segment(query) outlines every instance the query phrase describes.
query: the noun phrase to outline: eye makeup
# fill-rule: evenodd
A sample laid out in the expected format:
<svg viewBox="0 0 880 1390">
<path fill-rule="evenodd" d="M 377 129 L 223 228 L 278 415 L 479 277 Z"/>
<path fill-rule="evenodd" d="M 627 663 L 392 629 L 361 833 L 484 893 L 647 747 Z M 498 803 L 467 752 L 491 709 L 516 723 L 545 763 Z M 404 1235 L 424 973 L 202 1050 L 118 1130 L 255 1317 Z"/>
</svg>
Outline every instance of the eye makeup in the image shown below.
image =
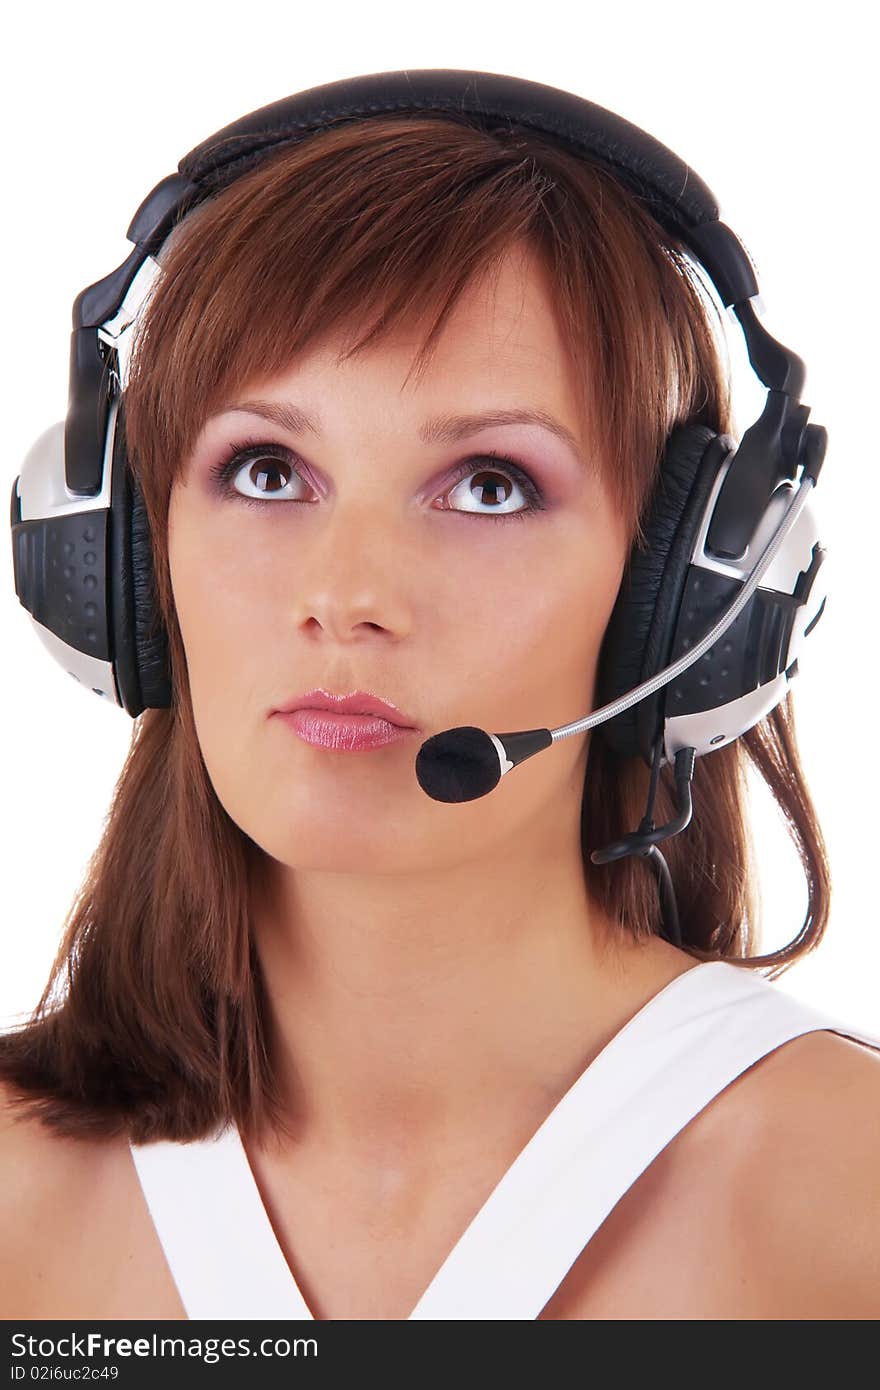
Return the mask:
<svg viewBox="0 0 880 1390">
<path fill-rule="evenodd" d="M 506 476 L 520 487 L 526 499 L 526 505 L 514 512 L 468 511 L 453 507 L 445 507 L 439 510 L 457 515 L 496 521 L 522 519 L 547 508 L 546 499 L 542 490 L 522 465 L 496 451 L 482 451 L 463 460 L 455 469 L 444 491 L 443 497 L 468 475 L 488 471 L 502 477 Z M 246 464 L 264 458 L 286 464 L 292 469 L 292 476 L 303 478 L 297 463 L 297 455 L 287 447 L 274 442 L 250 438 L 231 443 L 224 451 L 223 456 L 209 468 L 208 473 L 212 492 L 219 497 L 259 508 L 277 504 L 240 493 L 233 486 L 233 478 Z M 283 499 L 293 503 L 299 499 Z"/>
</svg>

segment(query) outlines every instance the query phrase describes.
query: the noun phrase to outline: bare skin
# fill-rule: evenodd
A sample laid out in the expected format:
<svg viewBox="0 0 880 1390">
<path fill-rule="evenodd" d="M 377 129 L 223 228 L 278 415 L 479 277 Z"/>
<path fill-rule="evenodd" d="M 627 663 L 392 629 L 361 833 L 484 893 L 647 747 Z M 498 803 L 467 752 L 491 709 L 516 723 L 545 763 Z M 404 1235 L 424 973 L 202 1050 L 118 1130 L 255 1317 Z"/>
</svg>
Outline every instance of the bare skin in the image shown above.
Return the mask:
<svg viewBox="0 0 880 1390">
<path fill-rule="evenodd" d="M 654 1160 L 608 1216 L 541 1313 L 542 1320 L 877 1318 L 880 1313 L 880 1056 L 829 1032 L 796 1038 L 771 1053 L 720 1093 Z M 4 1318 L 185 1320 L 186 1316 L 147 1210 L 125 1140 L 69 1141 L 53 1137 L 35 1121 L 19 1121 L 0 1090 L 0 1315 Z M 269 1202 L 275 1232 L 313 1314 L 320 1319 L 405 1319 L 438 1266 L 482 1196 L 474 1179 L 443 1195 L 444 1209 L 406 1230 L 377 1227 L 374 1213 L 314 1181 L 306 1192 L 291 1185 L 284 1195 L 296 1212 L 296 1239 L 291 1245 L 288 1212 Z"/>
</svg>

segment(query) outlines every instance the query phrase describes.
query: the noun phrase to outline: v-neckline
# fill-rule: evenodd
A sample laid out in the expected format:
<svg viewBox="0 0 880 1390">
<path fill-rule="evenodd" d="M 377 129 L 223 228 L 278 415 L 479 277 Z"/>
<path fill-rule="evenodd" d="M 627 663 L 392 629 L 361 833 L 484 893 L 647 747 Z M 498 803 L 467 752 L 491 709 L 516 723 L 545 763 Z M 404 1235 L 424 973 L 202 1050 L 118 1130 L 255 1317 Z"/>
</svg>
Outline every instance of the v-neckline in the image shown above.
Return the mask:
<svg viewBox="0 0 880 1390">
<path fill-rule="evenodd" d="M 459 1253 L 463 1243 L 477 1223 L 487 1224 L 515 1174 L 524 1168 L 539 1142 L 550 1141 L 554 1129 L 600 1063 L 605 1064 L 633 1027 L 644 1020 L 674 988 L 690 976 L 703 975 L 719 966 L 726 970 L 731 968 L 727 962 L 714 960 L 701 962 L 681 972 L 663 986 L 636 1011 L 589 1062 L 525 1143 L 442 1261 L 406 1319 L 420 1318 L 423 1307 L 429 1306 L 438 1284 Z M 295 1277 L 273 1226 L 237 1127 L 231 1122 L 214 1142 L 225 1147 L 224 1157 L 231 1163 L 237 1195 L 246 1200 L 251 1246 L 256 1245 L 272 1282 L 293 1306 L 289 1316 L 307 1320 L 315 1320 Z"/>
</svg>

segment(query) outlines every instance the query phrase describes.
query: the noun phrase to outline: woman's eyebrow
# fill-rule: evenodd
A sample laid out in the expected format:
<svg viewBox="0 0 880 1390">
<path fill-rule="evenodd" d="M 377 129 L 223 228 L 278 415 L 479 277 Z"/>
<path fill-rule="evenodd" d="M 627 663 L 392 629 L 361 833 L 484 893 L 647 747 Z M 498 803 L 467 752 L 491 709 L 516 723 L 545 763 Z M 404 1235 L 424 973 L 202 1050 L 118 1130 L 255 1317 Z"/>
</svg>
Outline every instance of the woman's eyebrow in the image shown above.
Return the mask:
<svg viewBox="0 0 880 1390">
<path fill-rule="evenodd" d="M 549 413 L 540 409 L 522 408 L 499 409 L 463 415 L 440 415 L 424 421 L 418 432 L 420 441 L 428 445 L 454 443 L 482 430 L 512 424 L 537 425 L 558 437 L 581 459 L 581 445 L 574 433 Z M 252 413 L 260 416 L 293 434 L 311 434 L 318 438 L 321 434 L 320 420 L 292 403 L 256 400 L 237 402 L 218 415 L 240 412 Z"/>
</svg>

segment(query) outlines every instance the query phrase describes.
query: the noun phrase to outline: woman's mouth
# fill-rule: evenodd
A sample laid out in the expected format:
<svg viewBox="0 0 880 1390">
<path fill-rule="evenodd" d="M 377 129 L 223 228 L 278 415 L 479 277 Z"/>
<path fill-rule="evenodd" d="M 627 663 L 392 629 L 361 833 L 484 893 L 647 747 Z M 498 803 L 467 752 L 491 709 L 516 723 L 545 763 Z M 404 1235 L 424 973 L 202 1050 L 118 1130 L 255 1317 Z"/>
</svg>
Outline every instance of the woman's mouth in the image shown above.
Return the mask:
<svg viewBox="0 0 880 1390">
<path fill-rule="evenodd" d="M 412 737 L 419 731 L 413 728 L 399 726 L 373 715 L 339 714 L 328 711 L 304 707 L 276 715 L 306 742 L 314 746 L 336 751 L 366 751 L 396 741 Z"/>
</svg>

